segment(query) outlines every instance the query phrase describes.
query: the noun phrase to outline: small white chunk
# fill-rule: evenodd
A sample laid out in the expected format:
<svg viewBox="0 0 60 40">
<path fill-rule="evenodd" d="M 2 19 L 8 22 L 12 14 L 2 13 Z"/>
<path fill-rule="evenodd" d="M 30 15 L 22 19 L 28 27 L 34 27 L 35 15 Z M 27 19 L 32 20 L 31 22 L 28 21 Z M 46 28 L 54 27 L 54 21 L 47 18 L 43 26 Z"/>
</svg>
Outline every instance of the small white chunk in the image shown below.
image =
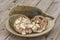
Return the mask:
<svg viewBox="0 0 60 40">
<path fill-rule="evenodd" d="M 33 25 L 35 25 L 35 22 L 32 22 Z"/>
<path fill-rule="evenodd" d="M 33 30 L 30 29 L 26 30 L 26 33 L 32 33 L 32 31 Z"/>
<path fill-rule="evenodd" d="M 20 26 L 22 29 L 26 29 L 25 28 L 24 24 L 20 24 Z"/>
<path fill-rule="evenodd" d="M 39 21 L 36 22 L 39 23 Z"/>
<path fill-rule="evenodd" d="M 22 31 L 22 35 L 25 35 L 27 33 L 24 31 Z"/>
<path fill-rule="evenodd" d="M 15 22 L 17 24 L 21 22 L 17 19 Z"/>
<path fill-rule="evenodd" d="M 35 26 L 34 25 L 32 29 L 34 33 L 35 32 L 37 31 L 37 27 Z"/>
<path fill-rule="evenodd" d="M 40 28 L 40 25 L 38 24 L 36 24 L 36 27 Z"/>
<path fill-rule="evenodd" d="M 32 24 L 28 24 L 28 28 L 32 28 L 34 26 Z"/>
</svg>

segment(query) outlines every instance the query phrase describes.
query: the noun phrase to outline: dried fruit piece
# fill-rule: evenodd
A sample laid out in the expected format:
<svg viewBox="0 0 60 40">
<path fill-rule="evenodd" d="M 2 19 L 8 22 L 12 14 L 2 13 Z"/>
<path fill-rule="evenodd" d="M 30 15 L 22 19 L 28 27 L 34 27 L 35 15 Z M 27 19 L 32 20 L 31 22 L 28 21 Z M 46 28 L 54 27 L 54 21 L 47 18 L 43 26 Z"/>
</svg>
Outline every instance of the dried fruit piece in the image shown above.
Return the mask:
<svg viewBox="0 0 60 40">
<path fill-rule="evenodd" d="M 35 16 L 32 20 L 32 24 L 34 24 L 33 29 L 32 29 L 34 32 L 41 32 L 46 29 L 47 22 L 48 22 L 46 18 L 42 16 L 38 15 L 39 16 Z M 35 31 L 35 30 L 36 30 L 37 31 Z"/>
<path fill-rule="evenodd" d="M 18 32 L 22 34 L 26 34 L 26 27 L 27 29 L 28 25 L 28 24 L 31 24 L 31 22 L 29 18 L 25 16 L 21 16 L 15 20 L 14 25 L 14 29 Z M 27 33 L 31 33 L 32 32 L 27 32 Z M 31 31 L 29 30 L 27 30 L 27 31 Z"/>
</svg>

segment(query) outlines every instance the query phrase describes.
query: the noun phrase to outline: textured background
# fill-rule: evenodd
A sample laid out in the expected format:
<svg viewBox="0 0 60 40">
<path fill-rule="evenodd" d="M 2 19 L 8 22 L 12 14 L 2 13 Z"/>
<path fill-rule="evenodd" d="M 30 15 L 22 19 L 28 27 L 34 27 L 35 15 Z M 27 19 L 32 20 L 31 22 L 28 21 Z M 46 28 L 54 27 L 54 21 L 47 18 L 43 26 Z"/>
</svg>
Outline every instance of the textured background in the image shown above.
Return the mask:
<svg viewBox="0 0 60 40">
<path fill-rule="evenodd" d="M 60 0 L 0 0 L 0 40 L 60 40 Z M 22 5 L 28 6 L 32 6 L 36 7 L 40 9 L 45 13 L 47 13 L 52 16 L 56 19 L 57 19 L 54 27 L 53 30 L 46 35 L 40 36 L 41 37 L 29 38 L 24 38 L 18 37 L 8 32 L 5 27 L 5 25 L 4 21 L 5 23 L 7 16 L 8 18 L 9 12 L 10 11 L 12 7 L 16 6 L 17 4 Z"/>
</svg>

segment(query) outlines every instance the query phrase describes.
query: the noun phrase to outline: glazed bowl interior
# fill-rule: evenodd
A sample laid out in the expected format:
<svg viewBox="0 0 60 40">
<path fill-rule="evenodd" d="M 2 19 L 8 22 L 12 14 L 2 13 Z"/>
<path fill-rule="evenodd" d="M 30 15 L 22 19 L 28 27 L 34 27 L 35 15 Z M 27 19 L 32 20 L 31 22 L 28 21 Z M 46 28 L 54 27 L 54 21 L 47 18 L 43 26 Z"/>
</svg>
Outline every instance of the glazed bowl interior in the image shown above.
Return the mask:
<svg viewBox="0 0 60 40">
<path fill-rule="evenodd" d="M 35 7 L 27 6 L 19 6 L 15 7 L 11 10 L 8 18 L 6 22 L 6 27 L 8 31 L 15 35 L 22 37 L 33 37 L 40 36 L 49 32 L 54 26 L 54 18 L 44 13 L 39 9 Z M 37 15 L 41 15 L 45 17 L 47 17 L 51 19 L 51 23 L 48 23 L 47 28 L 46 30 L 40 33 L 34 33 L 23 35 L 16 32 L 13 27 L 14 21 L 20 16 L 22 15 L 25 15 L 31 19 Z"/>
</svg>

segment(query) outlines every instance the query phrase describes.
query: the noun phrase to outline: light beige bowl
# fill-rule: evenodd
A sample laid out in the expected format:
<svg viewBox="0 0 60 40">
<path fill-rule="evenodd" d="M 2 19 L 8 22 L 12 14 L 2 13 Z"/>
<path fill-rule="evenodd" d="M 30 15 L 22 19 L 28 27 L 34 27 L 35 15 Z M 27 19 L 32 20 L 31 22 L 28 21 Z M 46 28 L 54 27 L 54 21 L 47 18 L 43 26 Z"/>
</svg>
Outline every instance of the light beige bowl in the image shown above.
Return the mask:
<svg viewBox="0 0 60 40">
<path fill-rule="evenodd" d="M 16 6 L 18 7 L 14 7 L 10 12 L 8 19 L 6 21 L 6 27 L 8 31 L 15 35 L 22 37 L 34 37 L 43 35 L 47 33 L 52 30 L 54 26 L 54 22 L 55 22 L 53 17 L 50 16 L 44 13 L 39 9 L 34 7 L 28 6 Z M 29 17 L 30 19 L 37 15 L 41 15 L 45 17 L 47 17 L 51 19 L 50 22 L 48 19 L 48 24 L 46 30 L 40 33 L 34 33 L 30 34 L 22 35 L 16 32 L 13 27 L 14 20 L 16 19 L 16 16 L 21 16 L 21 14 L 23 14 Z"/>
</svg>

